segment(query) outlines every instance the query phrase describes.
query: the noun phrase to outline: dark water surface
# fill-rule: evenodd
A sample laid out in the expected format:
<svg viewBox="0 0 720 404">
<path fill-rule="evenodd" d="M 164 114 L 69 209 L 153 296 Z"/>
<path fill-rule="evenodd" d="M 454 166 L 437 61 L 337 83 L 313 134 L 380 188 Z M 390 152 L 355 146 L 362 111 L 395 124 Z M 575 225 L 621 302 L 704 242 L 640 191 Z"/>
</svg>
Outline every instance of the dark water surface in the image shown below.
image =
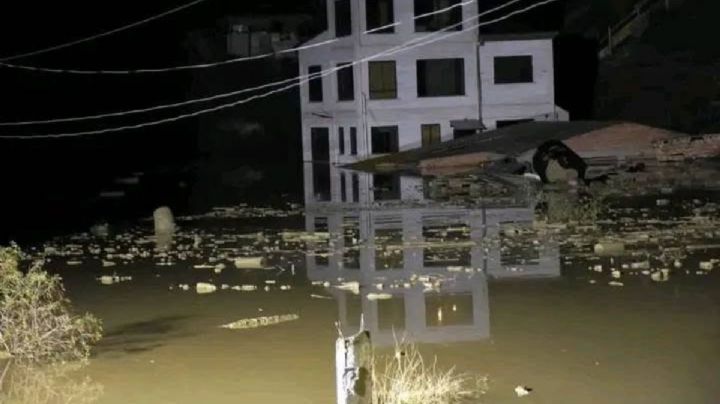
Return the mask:
<svg viewBox="0 0 720 404">
<path fill-rule="evenodd" d="M 28 394 L 45 389 L 55 392 L 47 402 L 67 402 L 60 399 L 73 394 L 76 402 L 119 403 L 330 403 L 335 401 L 334 343 L 337 336 L 336 321 L 345 333 L 357 330 L 361 314 L 379 355 L 390 352 L 395 334 L 417 343 L 425 358 L 437 357 L 438 365 L 489 378 L 489 389 L 482 403 L 574 403 L 720 403 L 720 272 L 719 201 L 714 187 L 686 189 L 660 184 L 640 192 L 636 186 L 598 202 L 598 213 L 579 208 L 571 191 L 558 191 L 553 198 L 524 190 L 525 198 L 488 198 L 480 205 L 463 202 L 462 195 L 443 198 L 451 187 L 435 190 L 435 200 L 376 204 L 307 203 L 305 207 L 263 211 L 242 207 L 203 217 L 184 218 L 169 250 L 157 250 L 149 222 L 100 238 L 87 234 L 56 240 L 34 250 L 33 256 L 47 251 L 47 268 L 62 275 L 76 308 L 94 313 L 105 322 L 105 336 L 88 365 L 58 377 L 16 377 L 16 385 L 4 386 L 12 393 L 9 402 L 35 402 Z M 294 314 L 298 318 L 241 330 L 218 327 L 244 318 Z M 235 257 L 264 257 L 263 269 L 237 269 Z M 210 282 L 219 288 L 214 294 L 197 294 L 196 282 Z M 102 276 L 131 276 L 131 280 L 103 286 Z M 513 389 L 520 384 L 534 389 L 528 397 L 518 398 Z M 258 287 L 252 291 L 232 290 L 243 285 Z"/>
</svg>

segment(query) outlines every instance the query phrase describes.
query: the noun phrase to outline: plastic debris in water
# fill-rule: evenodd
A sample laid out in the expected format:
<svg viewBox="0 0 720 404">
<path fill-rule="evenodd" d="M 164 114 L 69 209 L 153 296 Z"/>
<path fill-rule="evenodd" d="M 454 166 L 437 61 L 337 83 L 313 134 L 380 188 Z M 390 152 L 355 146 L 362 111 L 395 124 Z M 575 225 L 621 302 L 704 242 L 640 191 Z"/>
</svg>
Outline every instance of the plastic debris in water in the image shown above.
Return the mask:
<svg viewBox="0 0 720 404">
<path fill-rule="evenodd" d="M 359 282 L 355 281 L 351 281 L 347 282 L 343 282 L 342 284 L 334 286 L 338 289 L 343 290 L 350 291 L 355 294 L 359 294 L 359 286 L 360 288 Z"/>
<path fill-rule="evenodd" d="M 379 300 L 384 300 L 391 299 L 393 295 L 386 293 L 368 293 L 367 298 L 372 301 Z"/>
<path fill-rule="evenodd" d="M 132 280 L 132 277 L 130 276 L 105 275 L 98 278 L 97 278 L 103 286 L 104 285 L 110 285 L 122 282 L 126 282 Z"/>
<path fill-rule="evenodd" d="M 533 389 L 525 386 L 518 385 L 514 390 L 517 396 L 520 397 L 528 396 Z"/>
<path fill-rule="evenodd" d="M 234 263 L 235 267 L 239 269 L 258 269 L 263 268 L 263 257 L 239 257 L 234 259 Z"/>
<path fill-rule="evenodd" d="M 255 291 L 257 290 L 257 286 L 247 284 L 249 285 L 240 285 L 232 286 L 231 290 L 242 291 Z"/>
<path fill-rule="evenodd" d="M 215 292 L 217 288 L 214 284 L 200 282 L 196 284 L 196 292 L 199 294 L 207 294 Z"/>
<path fill-rule="evenodd" d="M 230 323 L 219 326 L 220 328 L 231 329 L 245 329 L 256 328 L 273 325 L 285 322 L 293 321 L 299 319 L 299 315 L 295 314 L 286 314 L 282 315 L 264 316 L 259 317 L 243 319 Z"/>
</svg>

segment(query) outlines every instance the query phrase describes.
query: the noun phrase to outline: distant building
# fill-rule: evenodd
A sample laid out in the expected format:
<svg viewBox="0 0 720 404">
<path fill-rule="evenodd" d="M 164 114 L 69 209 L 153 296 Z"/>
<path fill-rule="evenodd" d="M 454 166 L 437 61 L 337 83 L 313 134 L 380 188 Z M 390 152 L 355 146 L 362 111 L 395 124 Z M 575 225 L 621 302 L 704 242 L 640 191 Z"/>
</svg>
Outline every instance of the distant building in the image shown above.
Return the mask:
<svg viewBox="0 0 720 404">
<path fill-rule="evenodd" d="M 312 21 L 312 16 L 305 14 L 289 14 L 285 15 L 270 15 L 264 16 L 260 15 L 228 17 L 227 22 L 229 29 L 227 35 L 227 51 L 229 55 L 240 57 L 246 57 L 282 51 L 294 47 L 302 40 L 301 36 L 302 27 Z M 281 57 L 296 57 L 296 52 L 290 52 L 277 55 Z"/>
<path fill-rule="evenodd" d="M 351 162 L 373 155 L 383 154 L 435 143 L 514 123 L 533 120 L 568 120 L 568 113 L 555 105 L 552 32 L 511 35 L 479 35 L 475 28 L 439 41 L 342 69 L 333 74 L 314 79 L 301 87 L 303 159 L 307 161 Z M 478 13 L 476 2 L 417 20 L 413 17 L 458 4 L 461 0 L 328 0 L 327 5 L 328 29 L 307 43 L 312 44 L 337 38 L 335 43 L 299 51 L 299 68 L 302 75 L 316 73 L 379 53 L 461 22 Z M 466 29 L 472 22 L 456 27 Z M 377 29 L 393 23 L 397 24 L 388 28 Z"/>
</svg>

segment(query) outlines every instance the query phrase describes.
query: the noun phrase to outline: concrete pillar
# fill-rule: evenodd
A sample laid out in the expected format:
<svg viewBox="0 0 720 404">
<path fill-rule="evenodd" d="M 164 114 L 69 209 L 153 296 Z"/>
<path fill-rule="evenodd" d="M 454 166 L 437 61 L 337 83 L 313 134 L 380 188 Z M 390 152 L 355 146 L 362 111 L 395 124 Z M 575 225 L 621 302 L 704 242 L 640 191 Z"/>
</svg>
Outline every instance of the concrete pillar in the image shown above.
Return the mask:
<svg viewBox="0 0 720 404">
<path fill-rule="evenodd" d="M 336 340 L 336 376 L 337 404 L 372 404 L 372 349 L 369 331 L 362 330 L 362 326 L 360 332 L 347 338 L 342 335 Z"/>
</svg>

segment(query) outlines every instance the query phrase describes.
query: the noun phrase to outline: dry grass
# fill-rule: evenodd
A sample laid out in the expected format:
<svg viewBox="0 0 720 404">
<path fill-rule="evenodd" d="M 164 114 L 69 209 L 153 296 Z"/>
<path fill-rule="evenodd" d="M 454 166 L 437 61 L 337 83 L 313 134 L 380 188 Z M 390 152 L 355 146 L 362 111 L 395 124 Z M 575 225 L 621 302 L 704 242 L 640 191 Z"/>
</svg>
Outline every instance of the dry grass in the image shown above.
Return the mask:
<svg viewBox="0 0 720 404">
<path fill-rule="evenodd" d="M 373 403 L 378 404 L 449 404 L 465 402 L 476 399 L 487 391 L 487 379 L 456 372 L 454 369 L 442 370 L 438 369 L 435 358 L 431 364 L 426 364 L 423 358 L 415 345 L 396 340 L 394 355 L 385 359 L 384 363 L 375 363 L 373 367 Z M 382 367 L 383 373 L 378 374 L 378 364 Z"/>
<path fill-rule="evenodd" d="M 103 386 L 86 377 L 82 378 L 76 376 L 75 374 L 83 364 L 56 364 L 39 367 L 31 364 L 21 364 L 15 363 L 7 373 L 5 383 L 6 388 L 0 390 L 0 403 L 15 403 L 54 404 L 67 403 L 88 404 L 97 401 L 103 394 Z"/>
<path fill-rule="evenodd" d="M 0 248 L 0 356 L 4 353 L 21 360 L 34 362 L 68 361 L 86 359 L 89 355 L 91 346 L 101 338 L 102 327 L 98 319 L 88 314 L 77 316 L 71 313 L 70 303 L 65 297 L 65 292 L 59 277 L 50 275 L 41 269 L 41 263 L 35 263 L 25 275 L 17 268 L 20 252 L 17 248 Z"/>
</svg>

